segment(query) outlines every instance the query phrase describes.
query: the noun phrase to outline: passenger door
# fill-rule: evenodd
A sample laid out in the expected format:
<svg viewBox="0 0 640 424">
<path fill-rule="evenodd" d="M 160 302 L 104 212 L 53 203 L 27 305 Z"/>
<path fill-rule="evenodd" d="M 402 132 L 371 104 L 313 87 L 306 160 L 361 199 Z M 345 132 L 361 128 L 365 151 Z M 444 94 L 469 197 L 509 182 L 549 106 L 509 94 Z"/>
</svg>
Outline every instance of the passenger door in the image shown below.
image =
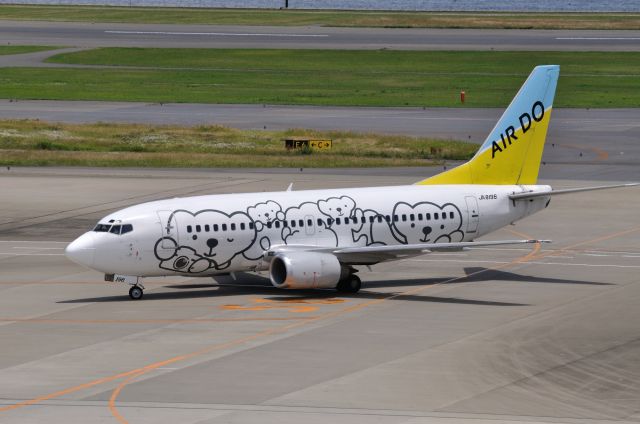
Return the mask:
<svg viewBox="0 0 640 424">
<path fill-rule="evenodd" d="M 465 200 L 467 208 L 467 233 L 476 233 L 478 229 L 479 221 L 479 211 L 478 202 L 475 196 L 466 196 Z"/>
<path fill-rule="evenodd" d="M 173 211 L 165 210 L 159 210 L 157 212 L 161 229 L 162 240 L 161 245 L 162 248 L 173 249 L 180 244 L 179 243 L 178 224 L 175 215 L 173 215 Z M 172 239 L 173 241 L 169 240 Z"/>
</svg>

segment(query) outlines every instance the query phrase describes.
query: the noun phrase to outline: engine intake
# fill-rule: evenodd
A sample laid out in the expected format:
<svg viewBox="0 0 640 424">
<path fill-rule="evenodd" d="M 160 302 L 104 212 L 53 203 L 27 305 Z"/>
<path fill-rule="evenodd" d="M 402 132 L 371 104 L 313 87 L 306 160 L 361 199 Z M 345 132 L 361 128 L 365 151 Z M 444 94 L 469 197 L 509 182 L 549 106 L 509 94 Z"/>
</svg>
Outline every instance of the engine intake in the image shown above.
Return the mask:
<svg viewBox="0 0 640 424">
<path fill-rule="evenodd" d="M 335 256 L 327 253 L 305 252 L 288 252 L 278 254 L 271 260 L 269 271 L 270 279 L 273 285 L 278 288 L 300 289 L 323 288 L 335 288 L 343 275 L 346 271 Z"/>
</svg>

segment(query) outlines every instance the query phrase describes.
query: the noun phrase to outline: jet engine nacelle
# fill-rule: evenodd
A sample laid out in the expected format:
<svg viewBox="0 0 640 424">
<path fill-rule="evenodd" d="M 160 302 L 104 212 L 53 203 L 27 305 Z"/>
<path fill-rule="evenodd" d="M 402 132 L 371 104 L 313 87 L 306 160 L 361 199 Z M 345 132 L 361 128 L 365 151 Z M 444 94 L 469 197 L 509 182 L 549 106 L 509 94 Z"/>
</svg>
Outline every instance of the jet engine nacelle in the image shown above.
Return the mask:
<svg viewBox="0 0 640 424">
<path fill-rule="evenodd" d="M 300 289 L 323 288 L 335 288 L 343 275 L 343 268 L 338 260 L 334 255 L 326 253 L 306 252 L 284 252 L 276 255 L 271 261 L 269 271 L 270 279 L 273 285 L 278 288 Z"/>
</svg>

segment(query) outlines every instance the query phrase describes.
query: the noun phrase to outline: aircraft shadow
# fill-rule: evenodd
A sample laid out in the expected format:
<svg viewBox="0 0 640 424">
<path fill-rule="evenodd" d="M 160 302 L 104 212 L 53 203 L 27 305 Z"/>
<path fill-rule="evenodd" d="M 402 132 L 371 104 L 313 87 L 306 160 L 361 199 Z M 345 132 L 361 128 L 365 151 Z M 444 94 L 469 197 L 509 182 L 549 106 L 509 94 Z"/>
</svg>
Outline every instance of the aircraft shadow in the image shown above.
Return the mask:
<svg viewBox="0 0 640 424">
<path fill-rule="evenodd" d="M 451 277 L 365 282 L 363 290 L 356 294 L 341 293 L 337 294 L 334 289 L 324 289 L 285 291 L 273 287 L 267 277 L 249 273 L 237 273 L 235 280 L 227 275 L 212 277 L 213 283 L 209 282 L 184 284 L 173 284 L 164 286 L 178 291 L 156 293 L 150 292 L 145 293 L 145 299 L 152 300 L 196 298 L 231 296 L 251 294 L 266 296 L 271 300 L 281 301 L 321 299 L 338 297 L 360 299 L 380 299 L 391 297 L 397 300 L 470 305 L 501 306 L 529 306 L 529 304 L 448 297 L 376 292 L 370 290 L 383 287 L 414 286 L 427 286 L 442 283 L 452 279 Z M 475 282 L 497 280 L 564 283 L 575 284 L 601 284 L 605 285 L 610 283 L 582 282 L 558 279 L 544 279 L 482 268 L 465 268 L 465 272 L 470 276 L 446 284 L 452 284 L 471 281 Z M 129 301 L 128 294 L 123 295 L 66 300 L 58 303 L 80 303 Z"/>
</svg>

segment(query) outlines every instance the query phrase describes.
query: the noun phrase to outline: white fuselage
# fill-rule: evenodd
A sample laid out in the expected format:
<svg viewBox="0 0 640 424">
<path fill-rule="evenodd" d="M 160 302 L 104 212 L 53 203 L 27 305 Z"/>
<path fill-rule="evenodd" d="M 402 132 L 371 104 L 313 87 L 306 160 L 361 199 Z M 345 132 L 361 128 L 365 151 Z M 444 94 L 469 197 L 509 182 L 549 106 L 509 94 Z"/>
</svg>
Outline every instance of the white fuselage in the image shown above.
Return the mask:
<svg viewBox="0 0 640 424">
<path fill-rule="evenodd" d="M 139 276 L 191 275 L 202 276 L 241 271 L 267 269 L 264 252 L 279 246 L 300 246 L 305 248 L 371 246 L 470 241 L 545 208 L 549 200 L 548 196 L 518 202 L 510 201 L 508 195 L 527 191 L 546 192 L 552 189 L 548 186 L 459 185 L 424 186 L 404 186 L 214 195 L 171 199 L 146 203 L 123 209 L 102 219 L 96 230 L 86 233 L 75 242 L 77 247 L 87 246 L 83 263 L 103 273 Z"/>
</svg>

